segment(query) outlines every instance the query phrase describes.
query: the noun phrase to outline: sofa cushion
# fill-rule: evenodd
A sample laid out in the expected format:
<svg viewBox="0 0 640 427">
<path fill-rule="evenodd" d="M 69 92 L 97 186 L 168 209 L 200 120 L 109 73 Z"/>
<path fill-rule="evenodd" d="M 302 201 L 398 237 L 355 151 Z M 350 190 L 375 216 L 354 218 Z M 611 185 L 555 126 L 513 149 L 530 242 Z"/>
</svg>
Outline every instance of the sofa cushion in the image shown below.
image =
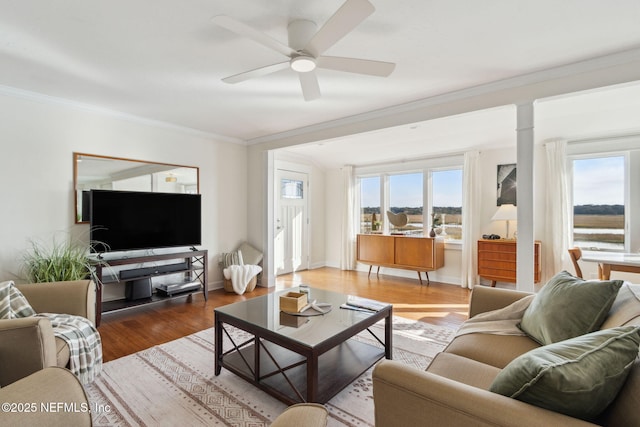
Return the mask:
<svg viewBox="0 0 640 427">
<path fill-rule="evenodd" d="M 636 426 L 640 425 L 640 417 L 638 417 L 638 408 L 640 408 L 640 393 L 637 391 L 640 390 L 640 360 L 637 358 L 622 388 L 614 401 L 600 417 L 598 417 L 597 423 L 600 425 L 613 426 Z"/>
<path fill-rule="evenodd" d="M 517 357 L 533 349 L 540 347 L 540 345 L 527 336 L 501 335 L 475 333 L 457 336 L 447 347 L 445 352 L 455 354 L 489 365 L 502 369 Z"/>
<path fill-rule="evenodd" d="M 525 312 L 519 325 L 520 329 L 543 346 L 582 335 L 599 329 L 606 317 L 612 305 L 623 282 L 619 280 L 597 281 L 587 281 L 576 277 L 563 270 L 548 281 L 537 294 Z"/>
<path fill-rule="evenodd" d="M 59 367 L 68 368 L 70 359 L 70 349 L 67 343 L 60 337 L 56 336 L 55 338 L 56 356 L 56 365 Z"/>
<path fill-rule="evenodd" d="M 606 319 L 600 329 L 607 329 L 619 326 L 632 325 L 640 325 L 640 285 L 635 285 L 625 282 L 620 289 L 616 298 Z"/>
<path fill-rule="evenodd" d="M 640 327 L 627 326 L 599 331 L 535 349 L 517 358 L 500 372 L 488 390 L 554 411 L 578 418 L 589 420 L 599 415 L 615 398 L 637 357 L 640 344 Z"/>
<path fill-rule="evenodd" d="M 501 369 L 467 358 L 451 353 L 442 352 L 437 354 L 427 369 L 428 372 L 445 377 L 449 379 L 475 387 L 487 390 L 501 370 Z"/>
</svg>

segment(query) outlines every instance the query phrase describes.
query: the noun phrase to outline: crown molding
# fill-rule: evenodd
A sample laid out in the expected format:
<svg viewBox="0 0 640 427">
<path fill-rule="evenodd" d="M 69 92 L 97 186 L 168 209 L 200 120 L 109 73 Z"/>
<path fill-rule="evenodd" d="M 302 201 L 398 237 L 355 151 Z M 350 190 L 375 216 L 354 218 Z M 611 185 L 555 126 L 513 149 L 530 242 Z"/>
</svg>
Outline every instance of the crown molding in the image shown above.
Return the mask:
<svg viewBox="0 0 640 427">
<path fill-rule="evenodd" d="M 0 85 L 0 95 L 4 95 L 54 105 L 62 106 L 101 115 L 158 128 L 171 130 L 195 136 L 222 142 L 233 143 L 247 146 L 247 142 L 241 139 L 204 131 L 159 120 L 151 119 L 101 107 L 72 100 L 31 91 L 4 85 Z"/>
</svg>

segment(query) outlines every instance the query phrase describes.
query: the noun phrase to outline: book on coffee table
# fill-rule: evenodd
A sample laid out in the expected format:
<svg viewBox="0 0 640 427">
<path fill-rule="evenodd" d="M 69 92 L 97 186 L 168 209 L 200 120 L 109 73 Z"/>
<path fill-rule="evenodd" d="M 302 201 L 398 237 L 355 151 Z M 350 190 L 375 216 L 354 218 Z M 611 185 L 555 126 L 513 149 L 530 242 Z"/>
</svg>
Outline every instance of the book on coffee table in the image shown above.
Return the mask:
<svg viewBox="0 0 640 427">
<path fill-rule="evenodd" d="M 346 303 L 342 305 L 342 308 L 353 309 L 362 309 L 374 312 L 377 312 L 384 308 L 388 306 L 389 304 L 377 301 L 359 297 L 355 296 L 349 295 Z"/>
</svg>

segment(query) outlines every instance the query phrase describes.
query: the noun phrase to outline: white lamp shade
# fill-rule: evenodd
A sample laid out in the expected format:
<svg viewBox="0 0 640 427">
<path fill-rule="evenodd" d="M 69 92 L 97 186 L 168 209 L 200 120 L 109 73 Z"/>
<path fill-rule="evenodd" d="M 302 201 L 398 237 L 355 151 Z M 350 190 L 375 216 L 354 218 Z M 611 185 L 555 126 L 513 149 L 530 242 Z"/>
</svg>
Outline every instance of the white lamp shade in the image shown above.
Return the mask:
<svg viewBox="0 0 640 427">
<path fill-rule="evenodd" d="M 502 204 L 491 219 L 493 220 L 517 220 L 517 207 L 512 204 Z"/>
</svg>

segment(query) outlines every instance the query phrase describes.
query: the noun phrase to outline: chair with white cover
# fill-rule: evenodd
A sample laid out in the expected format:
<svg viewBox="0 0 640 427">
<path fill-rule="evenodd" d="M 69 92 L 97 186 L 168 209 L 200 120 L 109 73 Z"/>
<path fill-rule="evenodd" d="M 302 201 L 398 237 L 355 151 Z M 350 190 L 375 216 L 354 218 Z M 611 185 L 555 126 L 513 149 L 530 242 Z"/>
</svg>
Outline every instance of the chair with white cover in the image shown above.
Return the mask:
<svg viewBox="0 0 640 427">
<path fill-rule="evenodd" d="M 241 295 L 245 292 L 250 292 L 254 290 L 259 280 L 259 276 L 262 271 L 261 263 L 263 258 L 263 253 L 246 242 L 243 242 L 235 251 L 228 253 L 224 253 L 220 255 L 220 266 L 223 271 L 223 285 L 226 292 L 234 292 Z"/>
</svg>

